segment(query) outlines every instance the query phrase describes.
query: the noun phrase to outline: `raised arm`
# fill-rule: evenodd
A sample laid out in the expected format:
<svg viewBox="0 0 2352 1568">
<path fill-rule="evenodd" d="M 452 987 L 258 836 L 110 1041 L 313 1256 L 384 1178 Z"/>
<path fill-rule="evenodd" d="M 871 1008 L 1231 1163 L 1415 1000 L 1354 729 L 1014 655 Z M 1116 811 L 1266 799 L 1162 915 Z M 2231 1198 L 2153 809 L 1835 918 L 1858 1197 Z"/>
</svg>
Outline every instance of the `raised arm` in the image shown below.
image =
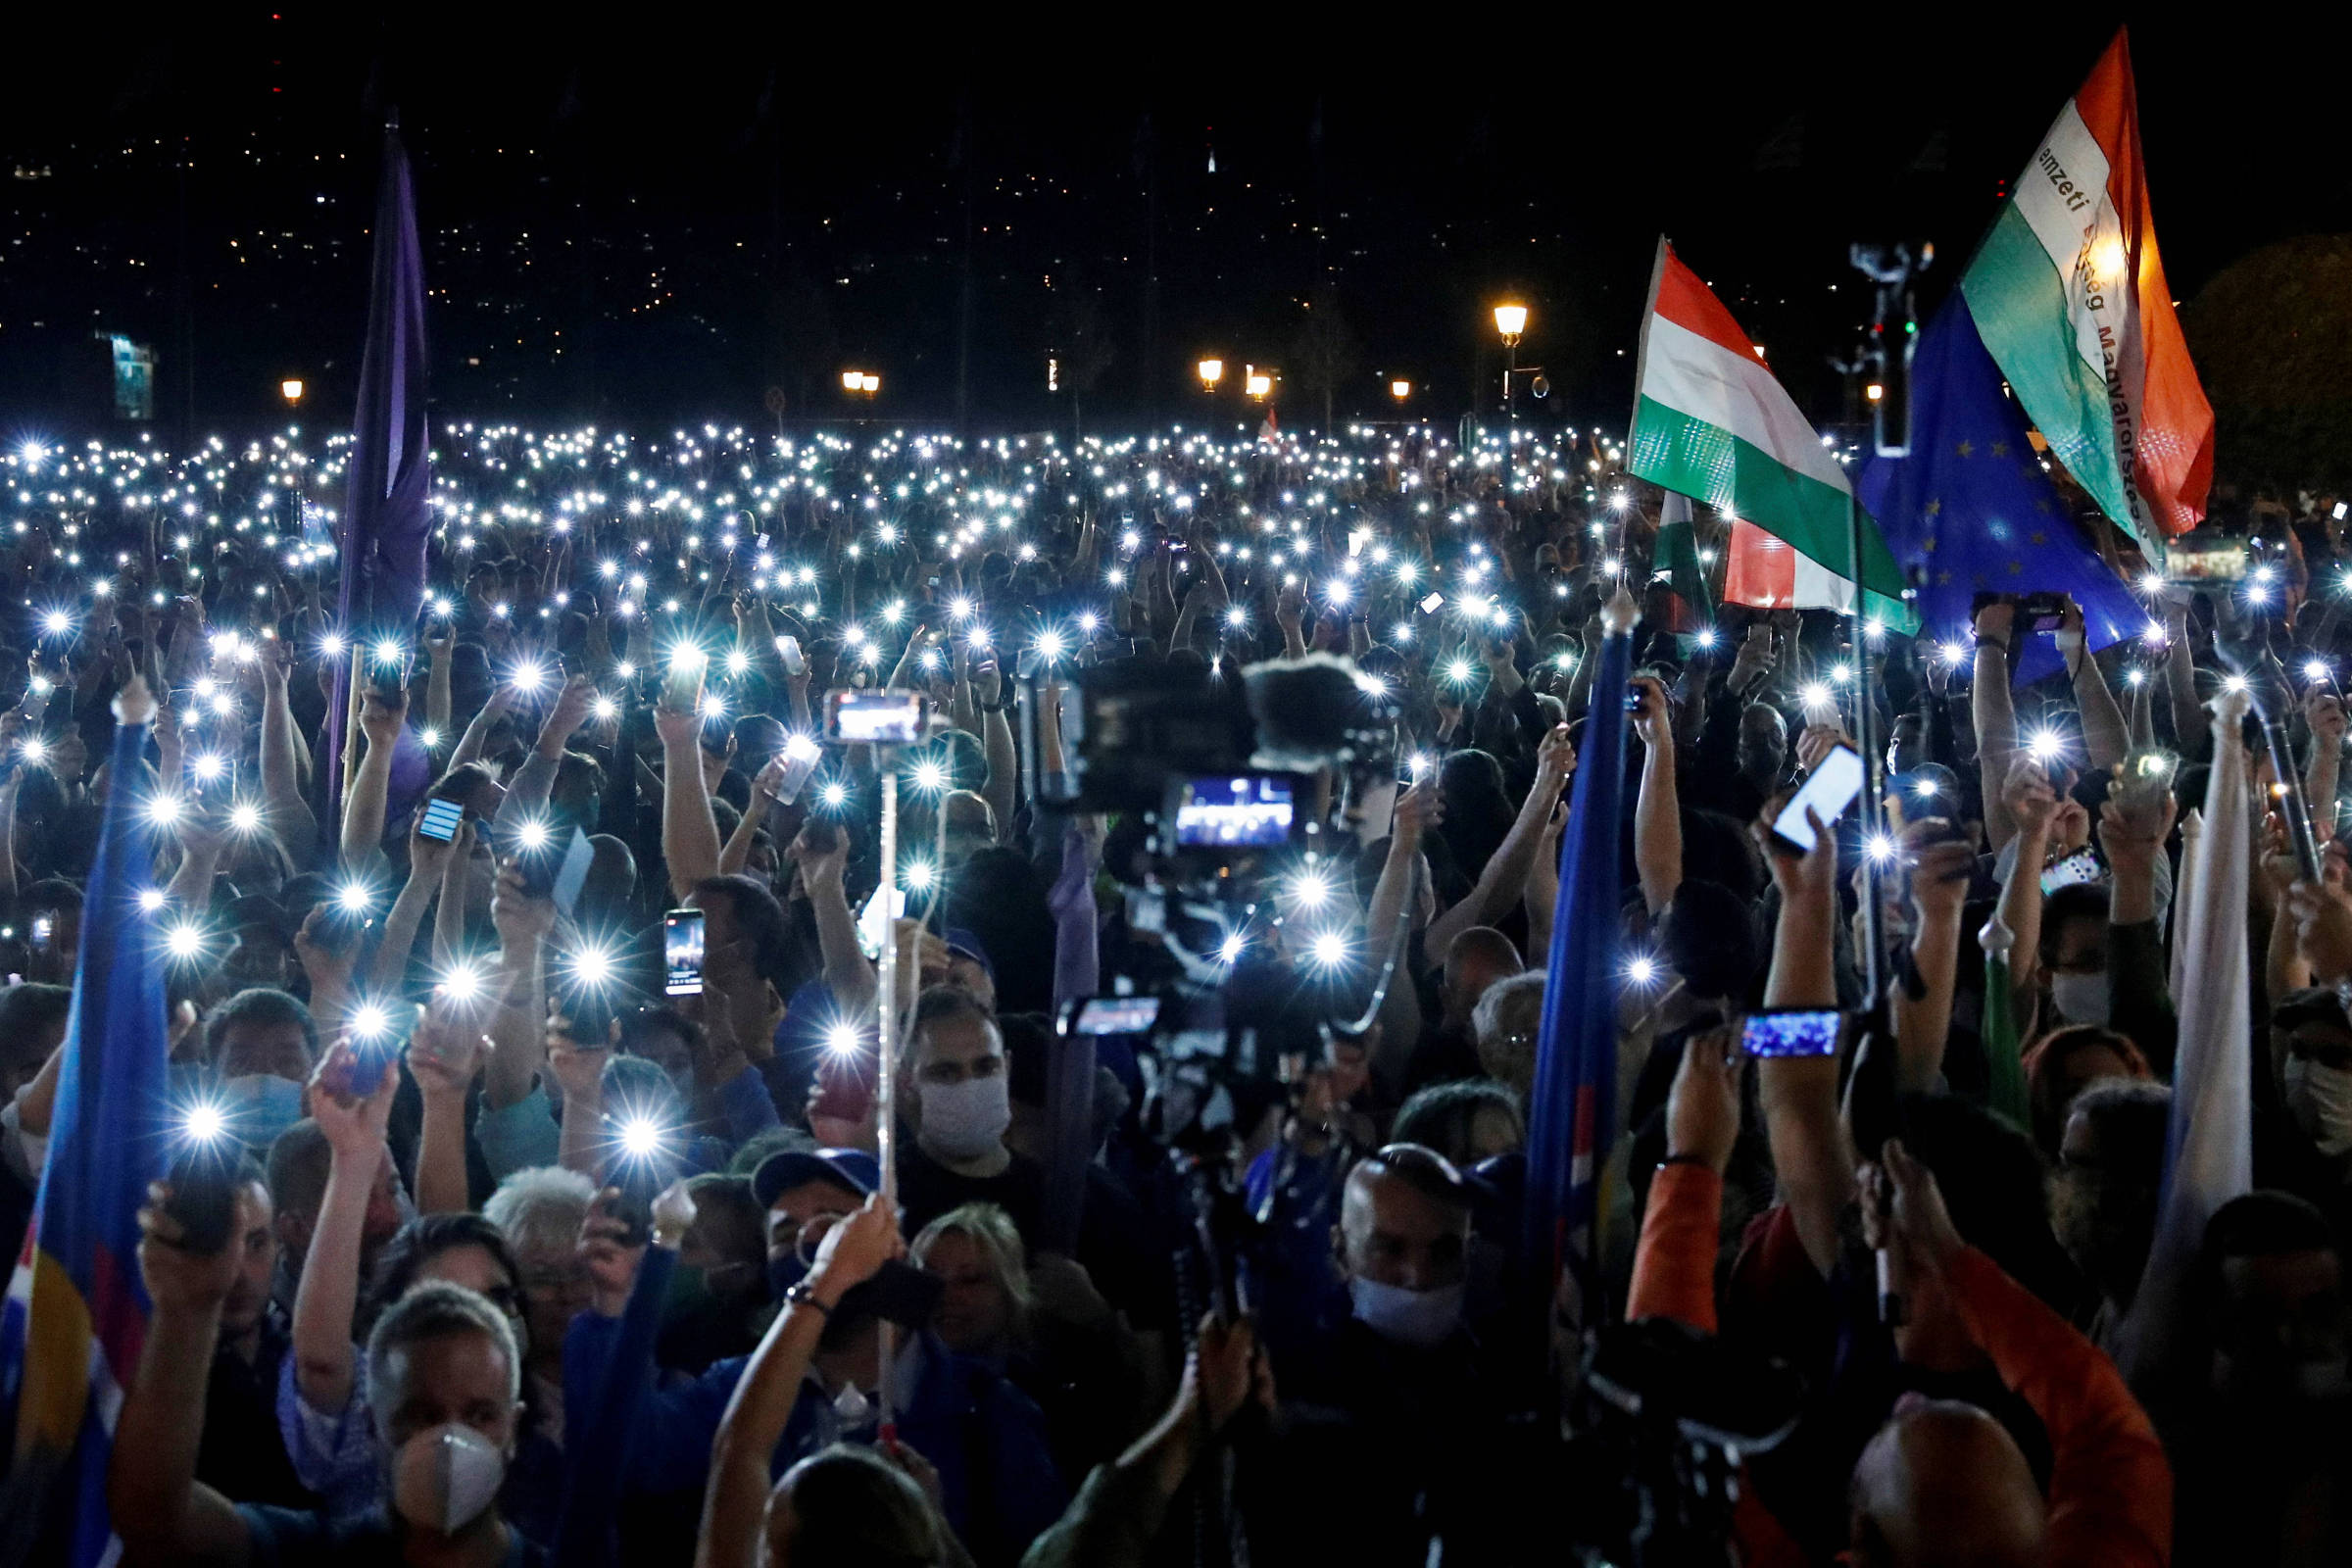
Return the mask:
<svg viewBox="0 0 2352 1568">
<path fill-rule="evenodd" d="M 2060 805 L 2043 770 L 2029 755 L 2014 754 L 2001 781 L 2000 800 L 2015 830 L 2015 861 L 1997 906 L 1997 916 L 2014 937 L 2010 965 L 2013 999 L 2021 999 L 2035 991 L 2038 967 L 2038 943 L 2043 902 L 2040 877 Z"/>
<path fill-rule="evenodd" d="M 1577 762 L 1567 725 L 1556 725 L 1539 745 L 1536 776 L 1509 832 L 1482 871 L 1473 891 L 1432 922 L 1425 940 L 1425 951 L 1441 955 L 1460 931 L 1494 922 L 1521 898 L 1552 810 Z"/>
<path fill-rule="evenodd" d="M 416 1166 L 417 1210 L 424 1214 L 462 1212 L 470 1207 L 466 1153 L 466 1102 L 467 1091 L 484 1058 L 487 1040 L 472 1021 L 441 1016 L 430 1006 L 419 1015 L 406 1054 L 412 1077 L 418 1085 L 421 1099 L 421 1129 Z"/>
<path fill-rule="evenodd" d="M 702 717 L 694 709 L 676 710 L 664 700 L 655 708 L 655 723 L 663 748 L 662 844 L 673 900 L 682 900 L 701 882 L 717 874 L 721 848 L 702 765 L 699 738 Z"/>
<path fill-rule="evenodd" d="M 2009 653 L 2014 621 L 2014 605 L 1992 602 L 1978 609 L 1975 622 L 1977 637 L 1971 691 L 1973 725 L 1977 739 L 1981 792 L 1984 805 L 1986 837 L 1996 854 L 2018 831 L 2002 799 L 2017 739 L 2009 671 Z"/>
<path fill-rule="evenodd" d="M 1891 1011 L 1896 1037 L 1899 1087 L 1924 1092 L 1936 1087 L 1949 1034 L 1957 967 L 1962 915 L 1975 859 L 1973 844 L 1948 832 L 1949 824 L 1932 818 L 1911 824 L 1904 834 L 1914 917 L 1911 950 L 1916 989 L 1902 983 L 1894 986 Z"/>
<path fill-rule="evenodd" d="M 251 1541 L 243 1519 L 226 1497 L 195 1479 L 222 1304 L 239 1278 L 244 1247 L 233 1244 L 208 1255 L 181 1247 L 182 1227 L 165 1210 L 170 1189 L 159 1184 L 140 1212 L 139 1266 L 152 1305 L 134 1376 L 122 1398 L 114 1437 L 108 1481 L 108 1505 L 125 1555 L 133 1561 L 242 1564 L 249 1560 Z M 238 1244 L 262 1217 L 254 1197 L 239 1193 L 229 1235 Z"/>
<path fill-rule="evenodd" d="M 501 941 L 499 972 L 491 993 L 498 1001 L 487 1027 L 493 1049 L 484 1079 L 483 1105 L 488 1110 L 502 1109 L 528 1096 L 545 1061 L 545 1018 L 544 951 L 556 917 L 553 898 L 528 894 L 515 863 L 501 863 L 490 914 Z"/>
<path fill-rule="evenodd" d="M 2188 604 L 2168 598 L 2165 603 L 2166 648 L 2165 671 L 2175 741 L 2184 755 L 2206 756 L 2208 724 L 2196 685 Z"/>
<path fill-rule="evenodd" d="M 2069 597 L 2066 605 L 2057 640 L 2075 691 L 2088 762 L 2093 769 L 2105 770 L 2122 761 L 2131 748 L 2129 723 L 2088 648 L 2081 608 Z"/>
<path fill-rule="evenodd" d="M 1645 905 L 1653 917 L 1659 914 L 1683 880 L 1683 860 L 1672 708 L 1660 683 L 1652 677 L 1640 676 L 1633 683 L 1642 693 L 1642 710 L 1634 718 L 1634 727 L 1645 746 L 1645 757 L 1636 804 L 1636 861 Z"/>
<path fill-rule="evenodd" d="M 1836 1263 L 1839 1246 L 1839 1218 L 1853 1192 L 1853 1157 L 1838 1105 L 1838 1059 L 1831 1055 L 1763 1058 L 1758 1064 L 1759 1094 L 1773 1163 L 1801 1244 L 1816 1268 L 1826 1275 Z M 1767 1007 L 1837 1008 L 1833 947 L 1836 912 L 1837 844 L 1831 829 L 1807 812 L 1815 834 L 1815 848 L 1800 857 L 1785 853 L 1769 830 L 1784 802 L 1776 798 L 1751 830 L 1772 868 L 1782 901 L 1765 999 Z"/>
<path fill-rule="evenodd" d="M 288 854 L 297 865 L 308 865 L 315 856 L 318 829 L 317 818 L 302 791 L 297 757 L 300 740 L 289 703 L 288 682 L 293 654 L 281 638 L 265 642 L 261 667 L 263 702 L 259 754 L 263 785 L 271 824 L 283 837 Z"/>
<path fill-rule="evenodd" d="M 359 1288 L 364 1228 L 370 1196 L 388 1153 L 385 1132 L 398 1076 L 388 1060 L 379 1062 L 381 1081 L 367 1098 L 354 1100 L 329 1087 L 348 1082 L 363 1064 L 347 1041 L 329 1051 L 312 1084 L 312 1111 L 330 1147 L 329 1174 L 300 1280 L 293 1316 L 292 1343 L 298 1393 L 313 1409 L 328 1414 L 343 1411 L 352 1393 L 355 1350 L 351 1334 Z"/>
<path fill-rule="evenodd" d="M 454 629 L 444 624 L 426 634 L 424 642 L 429 663 L 427 686 L 426 724 L 440 734 L 446 736 L 453 712 L 452 683 L 455 640 Z"/>
<path fill-rule="evenodd" d="M 695 1561 L 697 1568 L 740 1568 L 754 1560 L 770 1489 L 770 1462 L 797 1401 L 824 1324 L 850 1288 L 875 1275 L 884 1261 L 904 1251 L 895 1214 L 880 1195 L 874 1195 L 855 1213 L 826 1232 L 808 1274 L 769 1327 L 736 1386 L 714 1439 Z"/>
<path fill-rule="evenodd" d="M 349 870 L 380 858 L 393 753 L 407 714 L 405 695 L 398 705 L 387 705 L 371 691 L 365 699 L 360 726 L 367 740 L 366 753 L 352 782 L 340 829 L 341 863 Z"/>
<path fill-rule="evenodd" d="M 824 979 L 837 1006 L 856 1014 L 872 1004 L 878 983 L 873 964 L 858 948 L 856 919 L 848 904 L 844 879 L 848 853 L 846 837 L 837 823 L 825 822 L 820 825 L 834 836 L 830 849 L 819 849 L 811 843 L 810 832 L 821 824 L 813 822 L 796 837 L 785 853 L 799 867 L 803 886 L 808 898 L 817 931 Z"/>
</svg>

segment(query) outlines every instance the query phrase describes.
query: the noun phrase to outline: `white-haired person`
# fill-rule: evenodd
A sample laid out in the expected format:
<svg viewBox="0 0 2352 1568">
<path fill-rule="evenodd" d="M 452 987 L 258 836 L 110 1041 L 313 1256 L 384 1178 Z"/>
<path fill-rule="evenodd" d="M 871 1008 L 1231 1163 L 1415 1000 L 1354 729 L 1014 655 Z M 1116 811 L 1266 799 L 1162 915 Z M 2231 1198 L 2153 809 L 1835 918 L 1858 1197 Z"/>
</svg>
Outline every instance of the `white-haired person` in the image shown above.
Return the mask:
<svg viewBox="0 0 2352 1568">
<path fill-rule="evenodd" d="M 154 1307 L 138 1367 L 121 1410 L 111 1463 L 108 1498 L 128 1560 L 283 1566 L 383 1560 L 463 1568 L 533 1568 L 549 1559 L 503 1518 L 496 1501 L 517 1440 L 522 1370 L 512 1326 L 504 1311 L 466 1288 L 444 1282 L 422 1283 L 392 1303 L 376 1321 L 366 1349 L 376 1439 L 389 1480 L 385 1516 L 337 1525 L 322 1514 L 233 1503 L 194 1479 L 208 1382 L 223 1301 L 234 1285 L 240 1259 L 234 1248 L 207 1253 L 192 1250 L 160 1183 L 140 1215 L 139 1267 Z M 249 1224 L 254 1200 L 239 1196 L 239 1219 Z"/>
</svg>

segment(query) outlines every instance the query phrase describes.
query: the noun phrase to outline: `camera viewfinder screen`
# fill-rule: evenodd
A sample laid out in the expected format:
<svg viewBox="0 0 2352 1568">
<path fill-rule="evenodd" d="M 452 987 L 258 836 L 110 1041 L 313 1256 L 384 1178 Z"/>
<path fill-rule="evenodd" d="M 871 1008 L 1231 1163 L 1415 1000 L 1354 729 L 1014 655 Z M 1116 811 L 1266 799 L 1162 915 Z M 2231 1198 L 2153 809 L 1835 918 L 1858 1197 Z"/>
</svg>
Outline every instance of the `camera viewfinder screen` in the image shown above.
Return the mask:
<svg viewBox="0 0 2352 1568">
<path fill-rule="evenodd" d="M 1159 997 L 1147 995 L 1130 997 L 1097 997 L 1086 1001 L 1075 1023 L 1075 1033 L 1091 1036 L 1115 1036 L 1149 1033 L 1155 1024 L 1159 1009 Z"/>
<path fill-rule="evenodd" d="M 1294 818 L 1292 783 L 1287 779 L 1259 775 L 1236 777 L 1224 776 L 1189 779 L 1177 813 L 1176 844 L 1181 848 L 1209 847 L 1278 847 L 1289 842 Z"/>
</svg>

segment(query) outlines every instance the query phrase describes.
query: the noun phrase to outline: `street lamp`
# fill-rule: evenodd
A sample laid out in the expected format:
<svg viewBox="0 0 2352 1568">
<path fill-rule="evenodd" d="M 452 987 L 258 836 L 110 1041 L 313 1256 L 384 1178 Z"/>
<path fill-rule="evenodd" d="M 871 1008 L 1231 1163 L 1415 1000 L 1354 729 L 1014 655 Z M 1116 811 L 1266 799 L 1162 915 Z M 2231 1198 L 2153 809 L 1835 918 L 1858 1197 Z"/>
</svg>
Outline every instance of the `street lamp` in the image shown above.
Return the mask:
<svg viewBox="0 0 2352 1568">
<path fill-rule="evenodd" d="M 1250 398 L 1262 400 L 1269 396 L 1272 385 L 1272 378 L 1270 374 L 1250 368 L 1246 372 L 1245 389 Z"/>
<path fill-rule="evenodd" d="M 863 377 L 861 372 L 854 369 L 843 371 L 841 379 L 844 391 L 856 393 L 861 390 Z"/>
<path fill-rule="evenodd" d="M 1198 363 L 1197 373 L 1204 391 L 1212 394 L 1222 378 L 1225 367 L 1221 359 L 1205 358 Z"/>
<path fill-rule="evenodd" d="M 869 396 L 877 394 L 881 383 L 879 374 L 868 372 L 861 375 L 861 391 Z"/>
<path fill-rule="evenodd" d="M 305 383 L 300 377 L 289 377 L 282 380 L 279 389 L 283 398 L 290 407 L 298 406 L 306 390 Z"/>
<path fill-rule="evenodd" d="M 1406 379 L 1398 378 L 1391 381 L 1389 389 L 1393 398 L 1400 404 L 1409 399 L 1412 391 L 1412 383 Z"/>
<path fill-rule="evenodd" d="M 1506 367 L 1503 385 L 1507 421 L 1503 469 L 1503 508 L 1508 511 L 1516 416 L 1512 382 L 1516 372 L 1516 349 L 1526 328 L 1528 310 L 1523 304 L 1503 303 L 1493 308 L 1493 318 L 1506 351 Z"/>
</svg>

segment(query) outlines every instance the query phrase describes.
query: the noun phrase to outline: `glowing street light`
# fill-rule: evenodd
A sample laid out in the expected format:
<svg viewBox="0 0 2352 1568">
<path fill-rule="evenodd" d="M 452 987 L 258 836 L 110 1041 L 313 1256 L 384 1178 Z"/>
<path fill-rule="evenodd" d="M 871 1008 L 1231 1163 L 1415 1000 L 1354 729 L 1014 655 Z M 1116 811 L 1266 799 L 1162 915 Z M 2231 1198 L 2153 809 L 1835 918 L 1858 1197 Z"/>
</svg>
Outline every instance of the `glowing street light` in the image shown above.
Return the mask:
<svg viewBox="0 0 2352 1568">
<path fill-rule="evenodd" d="M 1270 374 L 1250 369 L 1247 374 L 1245 388 L 1248 395 L 1252 399 L 1263 400 L 1271 394 L 1272 378 Z"/>
<path fill-rule="evenodd" d="M 1223 360 L 1214 358 L 1204 358 L 1198 363 L 1197 373 L 1204 392 L 1213 393 L 1223 376 L 1225 368 Z"/>
<path fill-rule="evenodd" d="M 289 377 L 281 380 L 279 389 L 281 396 L 290 408 L 298 406 L 306 391 L 305 381 L 298 377 Z"/>
<path fill-rule="evenodd" d="M 1494 307 L 1493 316 L 1497 330 L 1507 348 L 1515 348 L 1524 332 L 1529 313 L 1524 304 L 1504 303 Z"/>
<path fill-rule="evenodd" d="M 1391 381 L 1389 390 L 1393 398 L 1400 404 L 1408 400 L 1412 392 L 1412 384 L 1408 379 L 1398 378 Z"/>
</svg>

